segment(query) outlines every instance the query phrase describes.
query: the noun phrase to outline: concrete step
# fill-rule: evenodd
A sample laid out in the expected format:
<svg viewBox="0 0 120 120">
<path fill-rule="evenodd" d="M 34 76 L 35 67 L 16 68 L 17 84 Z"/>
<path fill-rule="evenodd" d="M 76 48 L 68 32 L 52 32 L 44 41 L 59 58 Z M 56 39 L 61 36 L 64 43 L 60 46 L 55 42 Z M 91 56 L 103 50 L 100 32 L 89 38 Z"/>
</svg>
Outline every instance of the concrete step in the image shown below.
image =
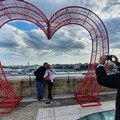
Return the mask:
<svg viewBox="0 0 120 120">
<path fill-rule="evenodd" d="M 74 98 L 74 95 L 72 94 L 66 94 L 64 95 L 53 95 L 53 99 L 55 100 L 60 99 L 58 100 L 62 99 L 65 99 Z M 22 101 L 20 102 L 29 102 L 38 101 L 36 97 L 36 95 L 34 95 L 27 97 L 23 97 Z M 100 95 L 101 96 L 107 95 L 116 94 L 116 91 L 112 91 L 110 92 L 101 92 Z M 46 97 L 47 96 L 43 97 L 42 101 L 45 101 L 50 100 Z"/>
</svg>

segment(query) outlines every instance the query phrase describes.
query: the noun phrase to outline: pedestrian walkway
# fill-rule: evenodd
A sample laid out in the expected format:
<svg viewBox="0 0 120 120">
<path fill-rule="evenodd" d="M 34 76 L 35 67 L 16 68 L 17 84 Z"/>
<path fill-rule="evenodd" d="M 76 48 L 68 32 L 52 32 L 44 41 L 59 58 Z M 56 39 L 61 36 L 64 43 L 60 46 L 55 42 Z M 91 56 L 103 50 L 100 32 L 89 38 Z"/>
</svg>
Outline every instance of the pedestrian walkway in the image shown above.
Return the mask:
<svg viewBox="0 0 120 120">
<path fill-rule="evenodd" d="M 91 107 L 82 108 L 80 105 L 76 105 L 62 106 L 58 107 L 44 108 L 40 108 L 38 111 L 37 117 L 36 120 L 76 120 L 82 117 L 90 114 L 104 111 L 115 110 L 115 101 L 107 101 L 105 102 L 101 102 L 102 104 L 101 106 Z"/>
<path fill-rule="evenodd" d="M 49 101 L 45 95 L 43 100 L 39 101 L 36 99 L 36 95 L 31 96 L 23 98 L 22 100 L 10 114 L 4 114 L 6 115 L 1 114 L 0 116 L 0 120 L 80 120 L 80 118 L 89 114 L 90 114 L 103 111 L 113 110 L 112 114 L 113 113 L 114 115 L 115 103 L 116 93 L 112 93 L 108 94 L 104 94 L 100 95 L 99 99 L 102 104 L 102 106 L 95 107 L 81 108 L 81 107 L 77 102 L 73 95 L 72 94 L 66 95 L 54 95 L 53 98 L 54 98 L 50 105 L 49 103 L 50 101 L 50 99 Z M 111 119 L 104 119 L 107 120 L 115 120 L 108 117 Z M 109 111 L 108 114 L 110 113 Z M 85 120 L 87 119 L 82 119 Z M 101 119 L 96 119 L 99 120 Z M 105 112 L 104 114 L 106 114 Z M 87 120 L 89 120 L 88 118 Z"/>
</svg>

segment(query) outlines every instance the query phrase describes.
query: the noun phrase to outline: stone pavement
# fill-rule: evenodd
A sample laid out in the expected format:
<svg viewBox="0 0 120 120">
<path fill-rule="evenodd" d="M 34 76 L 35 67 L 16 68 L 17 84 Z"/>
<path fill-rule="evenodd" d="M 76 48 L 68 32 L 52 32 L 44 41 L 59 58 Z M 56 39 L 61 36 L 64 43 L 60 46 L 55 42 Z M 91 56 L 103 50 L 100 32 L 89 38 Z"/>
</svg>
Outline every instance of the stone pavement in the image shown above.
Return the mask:
<svg viewBox="0 0 120 120">
<path fill-rule="evenodd" d="M 38 111 L 36 120 L 76 120 L 84 116 L 94 113 L 98 112 L 111 110 L 115 110 L 115 101 L 109 101 L 105 102 L 102 102 L 102 106 L 91 107 L 81 108 L 81 106 L 80 105 L 76 105 L 64 106 L 59 107 L 43 108 L 39 109 L 39 111 Z"/>
<path fill-rule="evenodd" d="M 18 105 L 10 114 L 0 115 L 0 120 L 74 120 L 78 119 L 83 116 L 96 112 L 104 111 L 109 110 L 114 110 L 115 108 L 115 99 L 116 93 L 110 93 L 112 94 L 105 95 L 101 95 L 99 99 L 101 102 L 102 100 L 102 106 L 96 107 L 81 108 L 81 107 L 76 101 L 76 100 L 73 95 L 59 96 L 53 96 L 54 100 L 50 103 L 52 104 L 45 104 L 50 101 L 46 98 L 45 98 L 41 101 L 37 101 L 36 96 L 31 96 L 27 98 L 24 98 Z"/>
</svg>

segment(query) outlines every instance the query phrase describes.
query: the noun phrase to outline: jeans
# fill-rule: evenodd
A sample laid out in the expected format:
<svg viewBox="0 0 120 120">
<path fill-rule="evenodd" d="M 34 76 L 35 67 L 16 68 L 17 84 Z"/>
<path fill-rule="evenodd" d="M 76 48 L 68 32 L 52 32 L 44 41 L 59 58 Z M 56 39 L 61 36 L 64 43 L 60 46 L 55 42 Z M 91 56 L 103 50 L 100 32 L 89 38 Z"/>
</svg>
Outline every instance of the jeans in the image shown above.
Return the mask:
<svg viewBox="0 0 120 120">
<path fill-rule="evenodd" d="M 38 92 L 37 97 L 38 98 L 42 97 L 42 94 L 44 82 L 43 80 L 36 80 L 37 94 Z"/>
</svg>

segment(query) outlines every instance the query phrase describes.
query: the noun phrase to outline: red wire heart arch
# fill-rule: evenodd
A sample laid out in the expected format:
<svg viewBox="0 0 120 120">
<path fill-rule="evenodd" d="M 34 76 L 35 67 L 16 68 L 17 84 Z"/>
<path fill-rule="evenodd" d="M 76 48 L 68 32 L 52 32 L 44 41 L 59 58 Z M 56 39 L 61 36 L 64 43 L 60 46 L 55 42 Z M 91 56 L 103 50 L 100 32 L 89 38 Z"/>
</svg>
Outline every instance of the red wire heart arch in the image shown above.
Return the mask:
<svg viewBox="0 0 120 120">
<path fill-rule="evenodd" d="M 104 24 L 100 18 L 93 12 L 85 8 L 77 6 L 71 6 L 61 9 L 54 14 L 52 15 L 50 19 L 47 18 L 42 11 L 35 6 L 23 0 L 0 0 L 0 28 L 5 24 L 10 21 L 17 20 L 24 20 L 29 21 L 35 24 L 40 28 L 41 28 L 49 40 L 50 40 L 57 30 L 58 30 L 62 27 L 69 24 L 75 24 L 84 27 L 89 33 L 91 37 L 92 41 L 92 49 L 90 63 L 86 76 L 82 84 L 75 94 L 75 96 L 80 104 L 83 105 L 80 103 L 87 101 L 87 100 L 84 100 L 84 97 L 90 101 L 97 101 L 97 99 L 101 90 L 101 86 L 98 85 L 96 81 L 96 79 L 93 74 L 94 68 L 95 70 L 96 63 L 101 55 L 105 54 L 103 55 L 109 54 L 109 42 L 107 30 Z M 100 103 L 98 102 L 97 102 L 98 104 Z"/>
</svg>

